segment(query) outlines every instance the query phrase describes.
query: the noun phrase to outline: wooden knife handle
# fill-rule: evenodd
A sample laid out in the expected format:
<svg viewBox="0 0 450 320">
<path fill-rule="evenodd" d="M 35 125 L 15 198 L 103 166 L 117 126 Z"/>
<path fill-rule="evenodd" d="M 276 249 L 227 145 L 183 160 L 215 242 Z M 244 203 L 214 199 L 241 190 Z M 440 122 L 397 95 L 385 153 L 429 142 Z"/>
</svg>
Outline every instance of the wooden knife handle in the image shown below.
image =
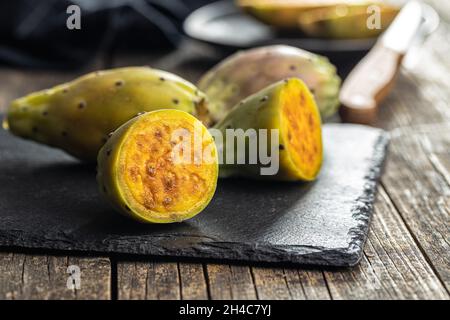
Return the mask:
<svg viewBox="0 0 450 320">
<path fill-rule="evenodd" d="M 389 92 L 393 84 L 403 57 L 403 55 L 391 49 L 384 47 L 380 42 L 363 58 L 351 72 L 343 83 L 340 94 L 340 101 L 342 105 L 340 109 L 340 114 L 344 122 L 348 122 L 364 124 L 371 124 L 376 120 L 377 116 L 378 107 L 380 103 L 386 96 Z"/>
</svg>

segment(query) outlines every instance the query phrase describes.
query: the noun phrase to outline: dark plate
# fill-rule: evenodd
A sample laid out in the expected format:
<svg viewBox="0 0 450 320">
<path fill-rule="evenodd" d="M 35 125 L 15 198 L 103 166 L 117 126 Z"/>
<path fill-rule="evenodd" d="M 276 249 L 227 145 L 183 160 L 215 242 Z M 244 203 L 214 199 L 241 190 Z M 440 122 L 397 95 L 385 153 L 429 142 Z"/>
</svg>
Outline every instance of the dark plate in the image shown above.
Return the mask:
<svg viewBox="0 0 450 320">
<path fill-rule="evenodd" d="M 275 44 L 286 44 L 302 48 L 303 49 L 315 52 L 356 52 L 369 50 L 375 42 L 377 38 L 363 39 L 351 39 L 335 40 L 314 38 L 298 35 L 293 36 L 289 35 L 282 35 L 278 33 L 272 28 L 260 22 L 248 15 L 244 13 L 234 5 L 233 1 L 226 0 L 213 3 L 200 8 L 195 11 L 185 20 L 184 27 L 186 34 L 192 38 L 215 45 L 231 49 L 243 49 L 257 46 Z"/>
</svg>

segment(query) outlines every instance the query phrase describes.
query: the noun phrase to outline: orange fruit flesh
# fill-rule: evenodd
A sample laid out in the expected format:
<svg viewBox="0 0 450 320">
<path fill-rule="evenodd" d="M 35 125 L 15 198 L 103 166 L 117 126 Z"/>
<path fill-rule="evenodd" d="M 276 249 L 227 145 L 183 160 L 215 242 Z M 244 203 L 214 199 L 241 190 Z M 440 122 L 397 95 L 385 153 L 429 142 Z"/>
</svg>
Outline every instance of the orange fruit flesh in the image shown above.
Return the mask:
<svg viewBox="0 0 450 320">
<path fill-rule="evenodd" d="M 302 179 L 307 180 L 312 180 L 316 177 L 320 170 L 323 156 L 322 151 L 321 122 L 320 115 L 315 104 L 314 98 L 305 85 L 303 83 L 301 89 L 292 83 L 288 83 L 286 87 L 282 92 L 281 97 L 282 104 L 281 111 L 281 137 L 288 156 L 296 174 Z"/>
<path fill-rule="evenodd" d="M 193 162 L 194 156 L 198 158 L 213 142 L 211 136 L 205 134 L 206 128 L 197 126 L 191 119 L 178 117 L 170 118 L 143 119 L 133 126 L 121 148 L 119 171 L 119 185 L 131 210 L 146 218 L 157 219 L 181 220 L 200 211 L 208 202 L 215 190 L 217 175 L 217 162 L 207 163 L 201 161 Z M 194 127 L 201 139 L 199 144 L 193 145 Z M 175 148 L 185 156 L 186 161 L 180 161 L 176 156 Z M 174 134 L 176 130 L 181 130 L 188 135 L 183 137 Z M 182 145 L 191 147 L 182 147 L 178 144 L 181 140 L 187 143 Z M 211 152 L 215 158 L 215 148 Z"/>
</svg>

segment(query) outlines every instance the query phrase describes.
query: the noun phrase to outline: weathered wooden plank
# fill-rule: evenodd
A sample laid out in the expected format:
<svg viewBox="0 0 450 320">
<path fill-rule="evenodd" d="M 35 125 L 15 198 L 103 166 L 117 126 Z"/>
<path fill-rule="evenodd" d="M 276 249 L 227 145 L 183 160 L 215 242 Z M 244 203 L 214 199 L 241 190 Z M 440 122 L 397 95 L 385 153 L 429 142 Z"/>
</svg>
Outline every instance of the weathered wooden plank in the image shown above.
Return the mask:
<svg viewBox="0 0 450 320">
<path fill-rule="evenodd" d="M 103 257 L 88 257 L 68 256 L 68 263 L 70 267 L 72 265 L 80 267 L 80 289 L 75 289 L 76 299 L 81 300 L 89 300 L 96 299 L 107 300 L 111 299 L 111 262 L 109 258 Z M 51 259 L 55 259 L 55 257 L 50 257 Z"/>
<path fill-rule="evenodd" d="M 117 264 L 118 284 L 118 299 L 123 300 L 177 300 L 181 298 L 180 287 L 179 273 L 177 263 L 143 262 L 121 262 Z"/>
<path fill-rule="evenodd" d="M 180 279 L 181 287 L 181 298 L 185 300 L 201 300 L 208 299 L 207 285 L 205 276 L 204 267 L 202 264 L 192 263 L 178 263 Z"/>
<path fill-rule="evenodd" d="M 220 264 L 209 264 L 205 266 L 207 269 L 208 283 L 211 299 L 216 300 L 228 300 L 232 299 L 241 300 L 252 300 L 256 299 L 256 292 L 253 281 L 250 268 L 247 266 Z"/>
<path fill-rule="evenodd" d="M 365 254 L 360 264 L 352 269 L 325 272 L 326 280 L 333 299 L 449 299 L 448 293 L 428 263 L 412 237 L 385 191 L 380 186 L 379 194 L 375 207 L 375 211 L 368 240 L 365 249 Z"/>
<path fill-rule="evenodd" d="M 263 300 L 273 299 L 274 300 L 288 300 L 292 299 L 283 269 L 279 268 L 257 267 L 252 267 L 252 272 L 257 293 L 258 299 Z"/>
<path fill-rule="evenodd" d="M 150 300 L 177 300 L 181 299 L 192 300 L 199 300 L 208 299 L 208 292 L 203 265 L 201 264 L 188 263 L 144 262 L 127 262 L 121 261 L 117 263 L 118 287 L 118 299 L 123 300 L 145 299 Z"/>
<path fill-rule="evenodd" d="M 287 283 L 291 297 L 295 300 L 301 300 L 305 299 L 310 300 L 327 300 L 331 299 L 330 293 L 329 293 L 324 275 L 322 271 L 315 270 L 289 269 L 285 269 L 284 271 Z"/>
<path fill-rule="evenodd" d="M 12 253 L 0 253 L 0 299 L 110 299 L 110 293 L 111 273 L 109 258 L 93 258 L 37 255 Z M 67 284 L 71 279 L 68 270 L 68 266 L 75 266 L 79 268 L 80 272 L 80 277 L 79 288 L 74 287 L 68 288 Z"/>
<path fill-rule="evenodd" d="M 412 233 L 448 290 L 450 290 L 450 187 L 448 181 L 448 172 L 442 159 L 450 158 L 450 125 L 439 125 L 417 128 L 404 128 L 396 130 L 393 135 L 386 171 L 382 178 L 382 182 L 394 204 L 402 216 L 408 228 Z M 447 153 L 442 153 L 442 148 L 446 149 Z"/>
</svg>

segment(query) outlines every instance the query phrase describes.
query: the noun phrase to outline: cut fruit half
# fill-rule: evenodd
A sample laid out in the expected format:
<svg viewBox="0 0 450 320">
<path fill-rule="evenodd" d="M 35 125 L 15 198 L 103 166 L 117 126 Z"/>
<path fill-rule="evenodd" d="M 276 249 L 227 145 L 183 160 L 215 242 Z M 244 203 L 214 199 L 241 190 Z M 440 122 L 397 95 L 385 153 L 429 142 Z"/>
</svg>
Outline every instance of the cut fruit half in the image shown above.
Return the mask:
<svg viewBox="0 0 450 320">
<path fill-rule="evenodd" d="M 313 97 L 304 83 L 300 81 L 292 80 L 287 82 L 284 89 L 280 94 L 280 117 L 281 139 L 284 143 L 280 149 L 281 159 L 284 160 L 286 167 L 290 169 L 292 176 L 296 176 L 303 180 L 314 180 L 319 172 L 322 164 L 322 157 L 321 119 Z"/>
<path fill-rule="evenodd" d="M 144 222 L 161 223 L 179 222 L 191 218 L 203 210 L 211 200 L 215 191 L 218 175 L 218 169 L 217 150 L 212 137 L 205 126 L 197 119 L 184 111 L 164 109 L 143 114 L 132 119 L 115 131 L 101 150 L 98 157 L 98 173 L 97 178 L 101 191 L 112 204 L 122 213 Z"/>
<path fill-rule="evenodd" d="M 219 150 L 224 150 L 224 160 L 229 152 L 236 152 L 236 145 L 237 139 L 227 135 L 226 131 L 232 129 L 240 129 L 245 134 L 252 130 L 256 133 L 268 132 L 270 136 L 266 143 L 261 141 L 261 135 L 254 139 L 253 151 L 257 149 L 256 153 L 260 157 L 258 163 L 252 164 L 225 163 L 220 166 L 220 177 L 241 176 L 274 180 L 303 181 L 310 181 L 316 178 L 320 170 L 323 156 L 320 114 L 312 94 L 303 81 L 297 78 L 290 78 L 275 83 L 248 97 L 234 107 L 224 119 L 214 127 L 220 130 L 226 141 L 221 143 L 216 140 Z M 245 154 L 251 154 L 250 139 L 247 139 Z M 261 155 L 269 155 L 271 161 L 261 161 Z M 264 170 L 268 174 L 264 174 L 262 169 L 270 166 L 271 171 Z M 234 143 L 230 143 L 227 139 L 234 139 Z M 235 154 L 234 159 L 243 157 Z M 278 168 L 274 166 L 277 160 Z M 270 156 L 266 151 L 270 149 Z M 277 138 L 273 139 L 275 133 Z"/>
</svg>

